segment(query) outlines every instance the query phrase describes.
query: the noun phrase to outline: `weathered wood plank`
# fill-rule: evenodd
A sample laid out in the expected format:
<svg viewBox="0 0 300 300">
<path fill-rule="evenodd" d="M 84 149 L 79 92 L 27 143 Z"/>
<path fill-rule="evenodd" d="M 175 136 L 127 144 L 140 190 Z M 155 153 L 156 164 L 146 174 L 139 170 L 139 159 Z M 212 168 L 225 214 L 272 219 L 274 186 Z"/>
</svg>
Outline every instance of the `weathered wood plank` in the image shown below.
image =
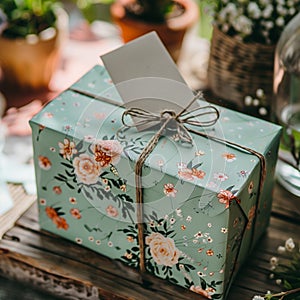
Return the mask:
<svg viewBox="0 0 300 300">
<path fill-rule="evenodd" d="M 300 223 L 300 199 L 294 195 L 288 192 L 282 188 L 277 184 L 276 183 L 273 193 L 274 203 L 273 201 L 272 213 L 280 218 L 287 218 L 291 222 Z"/>
<path fill-rule="evenodd" d="M 34 203 L 35 199 L 35 195 L 26 195 L 22 186 L 21 185 L 17 185 L 9 184 L 8 189 L 13 200 L 14 204 L 14 209 L 12 209 L 8 211 L 0 217 L 0 239 L 2 238 L 3 234 L 13 227 L 16 220 Z"/>
</svg>

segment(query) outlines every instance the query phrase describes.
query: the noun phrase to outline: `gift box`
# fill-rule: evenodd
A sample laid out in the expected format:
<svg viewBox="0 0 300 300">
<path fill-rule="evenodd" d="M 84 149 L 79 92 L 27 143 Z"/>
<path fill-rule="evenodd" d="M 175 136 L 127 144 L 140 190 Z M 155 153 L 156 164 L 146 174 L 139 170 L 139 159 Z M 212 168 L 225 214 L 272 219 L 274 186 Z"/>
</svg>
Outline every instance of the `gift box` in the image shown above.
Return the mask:
<svg viewBox="0 0 300 300">
<path fill-rule="evenodd" d="M 280 126 L 214 105 L 219 117 L 213 126 L 195 128 L 195 123 L 189 125 L 191 130 L 189 143 L 182 143 L 177 131 L 173 134 L 165 133 L 158 138 L 140 166 L 140 173 L 137 177 L 137 163 L 159 130 L 161 125 L 143 130 L 123 125 L 124 111 L 123 102 L 105 67 L 97 65 L 73 85 L 48 104 L 30 122 L 32 129 L 40 224 L 41 228 L 56 234 L 113 259 L 117 259 L 128 265 L 164 279 L 212 299 L 224 299 L 240 266 L 248 257 L 251 250 L 268 225 L 272 202 L 271 194 L 280 133 Z M 200 108 L 213 107 L 202 100 L 197 101 Z"/>
</svg>

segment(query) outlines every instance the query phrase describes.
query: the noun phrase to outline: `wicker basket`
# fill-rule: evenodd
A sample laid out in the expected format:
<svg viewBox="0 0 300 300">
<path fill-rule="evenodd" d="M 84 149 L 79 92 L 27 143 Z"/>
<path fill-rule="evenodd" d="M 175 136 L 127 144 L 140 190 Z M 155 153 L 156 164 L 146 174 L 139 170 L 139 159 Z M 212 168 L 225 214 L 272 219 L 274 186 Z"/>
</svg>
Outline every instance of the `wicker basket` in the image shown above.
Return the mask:
<svg viewBox="0 0 300 300">
<path fill-rule="evenodd" d="M 245 111 L 244 98 L 248 95 L 252 96 L 256 94 L 256 89 L 263 89 L 265 93 L 267 101 L 271 103 L 273 91 L 273 70 L 275 46 L 271 45 L 264 45 L 255 43 L 247 44 L 233 37 L 228 36 L 215 27 L 213 31 L 208 69 L 208 81 L 209 87 L 214 95 L 230 102 L 234 104 L 238 110 Z M 265 106 L 269 109 L 269 104 Z"/>
</svg>

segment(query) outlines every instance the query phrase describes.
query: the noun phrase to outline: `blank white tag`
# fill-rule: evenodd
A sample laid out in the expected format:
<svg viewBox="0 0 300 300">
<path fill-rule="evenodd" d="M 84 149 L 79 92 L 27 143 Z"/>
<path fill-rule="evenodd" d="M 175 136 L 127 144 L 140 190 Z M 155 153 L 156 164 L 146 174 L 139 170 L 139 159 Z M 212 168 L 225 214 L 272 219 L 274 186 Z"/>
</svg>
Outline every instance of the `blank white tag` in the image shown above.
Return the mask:
<svg viewBox="0 0 300 300">
<path fill-rule="evenodd" d="M 116 88 L 123 100 L 126 108 L 137 107 L 158 114 L 165 109 L 173 110 L 177 113 L 181 111 L 191 100 L 194 96 L 192 90 L 189 88 L 179 72 L 176 65 L 156 33 L 151 32 L 136 39 L 107 54 L 101 56 L 103 62 Z"/>
</svg>

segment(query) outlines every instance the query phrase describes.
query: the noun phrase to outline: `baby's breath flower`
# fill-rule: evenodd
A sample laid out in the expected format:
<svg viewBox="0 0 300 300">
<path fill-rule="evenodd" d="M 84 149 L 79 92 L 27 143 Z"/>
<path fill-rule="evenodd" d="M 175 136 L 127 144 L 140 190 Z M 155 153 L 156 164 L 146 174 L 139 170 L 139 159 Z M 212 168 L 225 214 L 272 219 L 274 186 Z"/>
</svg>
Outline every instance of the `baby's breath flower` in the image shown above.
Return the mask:
<svg viewBox="0 0 300 300">
<path fill-rule="evenodd" d="M 268 113 L 267 109 L 264 107 L 260 107 L 258 112 L 260 112 L 258 113 L 262 116 L 266 116 Z"/>
<path fill-rule="evenodd" d="M 252 19 L 257 19 L 261 17 L 261 11 L 258 5 L 254 2 L 250 2 L 247 9 L 250 17 L 254 18 Z"/>
<path fill-rule="evenodd" d="M 276 44 L 285 26 L 300 9 L 300 0 L 260 0 L 256 1 L 244 0 L 222 0 L 220 1 L 216 1 L 217 3 L 213 12 L 214 24 L 224 32 L 232 36 L 236 36 L 246 42 L 256 42 L 266 44 Z"/>
<path fill-rule="evenodd" d="M 226 9 L 227 13 L 234 15 L 237 15 L 237 8 L 235 4 L 231 2 L 226 6 Z"/>
<path fill-rule="evenodd" d="M 295 249 L 295 244 L 292 238 L 290 238 L 286 240 L 285 245 L 286 250 L 290 252 L 293 251 L 294 247 Z"/>
<path fill-rule="evenodd" d="M 277 7 L 277 11 L 279 15 L 284 16 L 288 14 L 288 8 L 287 10 L 284 6 L 278 5 Z"/>
<path fill-rule="evenodd" d="M 270 260 L 270 262 L 271 266 L 275 266 L 278 265 L 278 258 L 276 257 L 272 257 Z"/>
<path fill-rule="evenodd" d="M 254 300 L 264 300 L 265 298 L 261 296 L 257 295 L 256 295 L 251 299 Z"/>
<path fill-rule="evenodd" d="M 229 25 L 227 24 L 223 24 L 222 26 L 222 30 L 224 33 L 228 32 L 229 28 Z"/>
<path fill-rule="evenodd" d="M 264 96 L 264 92 L 263 89 L 259 89 L 261 88 L 257 89 L 256 94 L 256 96 L 260 98 Z"/>
<path fill-rule="evenodd" d="M 295 244 L 294 239 L 290 238 L 285 241 L 285 245 L 277 248 L 279 254 L 284 254 L 283 258 L 279 260 L 278 258 L 274 257 L 270 258 L 271 269 L 271 273 L 269 276 L 270 279 L 275 280 L 276 285 L 281 285 L 287 290 L 277 293 L 273 293 L 269 292 L 263 297 L 267 300 L 276 299 L 285 299 L 286 296 L 293 295 L 299 295 L 300 291 L 299 282 L 300 284 L 299 271 L 300 259 L 299 250 L 299 246 Z M 291 299 L 296 299 L 294 298 L 288 298 Z"/>
<path fill-rule="evenodd" d="M 267 30 L 269 30 L 273 28 L 274 28 L 274 22 L 272 21 L 267 21 L 262 23 Z"/>
<path fill-rule="evenodd" d="M 251 96 L 247 95 L 244 99 L 244 102 L 246 106 L 250 106 L 252 104 L 252 100 L 253 100 Z"/>
<path fill-rule="evenodd" d="M 280 254 L 282 254 L 286 252 L 286 248 L 284 246 L 280 246 L 277 248 L 277 252 Z"/>
<path fill-rule="evenodd" d="M 275 21 L 276 25 L 279 27 L 283 27 L 285 24 L 284 18 L 282 17 L 278 17 Z"/>
<path fill-rule="evenodd" d="M 272 0 L 259 0 L 259 3 L 263 6 L 265 6 L 271 3 L 269 2 Z"/>
<path fill-rule="evenodd" d="M 272 14 L 274 9 L 273 10 L 273 6 L 270 4 L 268 4 L 265 8 L 262 13 L 263 18 L 267 19 L 271 17 Z"/>
<path fill-rule="evenodd" d="M 256 97 L 253 101 L 253 105 L 256 106 L 258 106 L 260 102 L 258 98 L 257 100 Z"/>
<path fill-rule="evenodd" d="M 288 11 L 289 15 L 295 15 L 296 11 L 297 10 L 293 7 L 291 7 L 291 9 L 290 7 Z"/>
<path fill-rule="evenodd" d="M 251 20 L 247 17 L 243 15 L 240 15 L 233 23 L 233 25 L 234 29 L 242 34 L 249 35 L 252 33 L 252 26 L 253 24 Z"/>
</svg>

